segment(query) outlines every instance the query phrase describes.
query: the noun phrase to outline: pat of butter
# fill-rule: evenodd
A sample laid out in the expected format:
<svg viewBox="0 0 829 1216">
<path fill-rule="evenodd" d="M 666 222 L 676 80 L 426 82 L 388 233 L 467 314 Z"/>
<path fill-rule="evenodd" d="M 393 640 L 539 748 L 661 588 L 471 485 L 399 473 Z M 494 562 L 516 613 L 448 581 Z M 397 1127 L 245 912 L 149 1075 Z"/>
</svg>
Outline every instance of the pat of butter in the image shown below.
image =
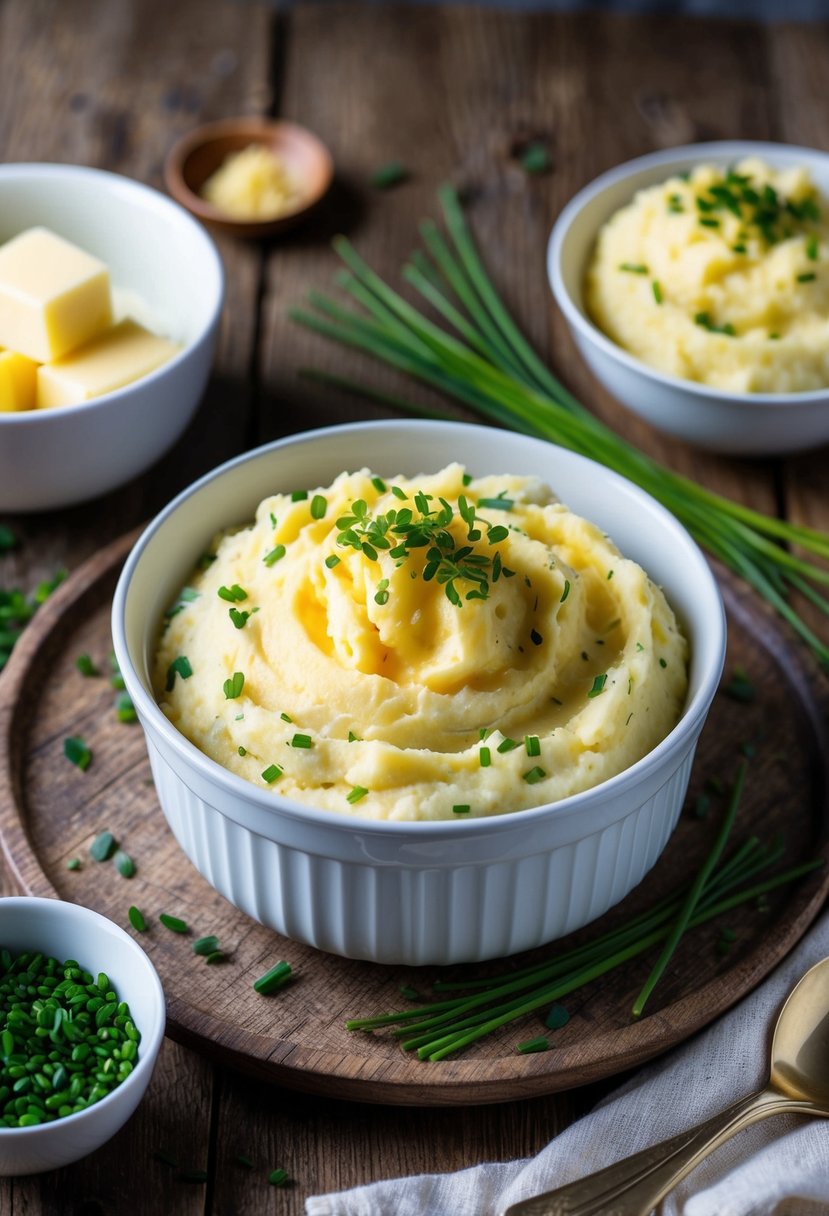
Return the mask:
<svg viewBox="0 0 829 1216">
<path fill-rule="evenodd" d="M 37 363 L 14 351 L 0 350 L 0 412 L 12 412 L 28 410 L 34 408 L 36 396 L 36 381 Z"/>
<path fill-rule="evenodd" d="M 52 363 L 39 366 L 37 374 L 37 408 L 45 408 L 80 403 L 119 389 L 150 373 L 171 358 L 180 349 L 175 343 L 151 333 L 132 319 L 127 318 L 82 348 Z"/>
<path fill-rule="evenodd" d="M 103 262 L 45 228 L 32 228 L 0 246 L 0 344 L 39 362 L 45 362 L 59 358 L 74 348 L 89 341 L 113 323 L 108 269 Z"/>
</svg>

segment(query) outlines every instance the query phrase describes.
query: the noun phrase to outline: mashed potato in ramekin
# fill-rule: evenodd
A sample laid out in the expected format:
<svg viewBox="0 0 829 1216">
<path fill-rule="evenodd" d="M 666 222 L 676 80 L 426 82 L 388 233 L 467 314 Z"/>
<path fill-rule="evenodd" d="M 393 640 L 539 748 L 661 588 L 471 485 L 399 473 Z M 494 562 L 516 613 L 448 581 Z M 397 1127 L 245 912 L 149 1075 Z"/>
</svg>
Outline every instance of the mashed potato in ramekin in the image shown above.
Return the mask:
<svg viewBox="0 0 829 1216">
<path fill-rule="evenodd" d="M 589 316 L 615 342 L 659 371 L 729 391 L 773 393 L 809 392 L 829 385 L 829 206 L 817 192 L 806 169 L 775 170 L 753 157 L 728 170 L 705 165 L 640 192 L 602 227 L 586 275 L 585 300 Z"/>
<path fill-rule="evenodd" d="M 169 611 L 154 660 L 154 690 L 164 712 L 183 734 L 221 765 L 252 782 L 314 807 L 379 820 L 434 820 L 495 815 L 552 802 L 596 785 L 639 760 L 670 732 L 680 716 L 687 685 L 687 645 L 662 591 L 594 525 L 571 513 L 538 479 L 503 476 L 472 479 L 455 463 L 435 475 L 383 480 L 367 470 L 340 475 L 330 488 L 276 495 L 260 503 L 253 525 L 222 534 Z"/>
</svg>

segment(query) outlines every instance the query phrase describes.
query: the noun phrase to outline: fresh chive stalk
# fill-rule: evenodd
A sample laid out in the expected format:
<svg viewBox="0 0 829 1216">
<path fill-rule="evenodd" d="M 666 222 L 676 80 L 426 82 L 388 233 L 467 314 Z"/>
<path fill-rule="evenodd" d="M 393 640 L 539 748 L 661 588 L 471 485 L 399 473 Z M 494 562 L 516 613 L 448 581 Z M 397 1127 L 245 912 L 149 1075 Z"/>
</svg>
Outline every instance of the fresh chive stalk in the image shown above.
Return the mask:
<svg viewBox="0 0 829 1216">
<path fill-rule="evenodd" d="M 313 308 L 292 310 L 293 319 L 327 337 L 356 348 L 446 394 L 492 422 L 545 439 L 597 460 L 641 486 L 666 506 L 681 521 L 701 545 L 754 588 L 795 631 L 825 667 L 829 669 L 829 646 L 805 621 L 791 601 L 793 591 L 808 597 L 821 613 L 829 617 L 829 569 L 809 557 L 829 558 L 829 535 L 816 529 L 771 517 L 715 493 L 664 466 L 617 435 L 574 398 L 541 361 L 510 317 L 485 271 L 454 190 L 447 185 L 438 192 L 449 237 L 448 241 L 431 222 L 421 228 L 428 253 L 419 252 L 404 270 L 404 277 L 439 314 L 444 324 L 437 324 L 393 290 L 362 260 L 347 240 L 340 238 L 334 244 L 348 271 L 338 280 L 352 300 L 350 308 L 316 292 L 308 298 Z M 310 373 L 319 379 L 419 416 L 452 417 L 444 411 L 427 410 L 401 398 L 320 373 Z"/>
</svg>

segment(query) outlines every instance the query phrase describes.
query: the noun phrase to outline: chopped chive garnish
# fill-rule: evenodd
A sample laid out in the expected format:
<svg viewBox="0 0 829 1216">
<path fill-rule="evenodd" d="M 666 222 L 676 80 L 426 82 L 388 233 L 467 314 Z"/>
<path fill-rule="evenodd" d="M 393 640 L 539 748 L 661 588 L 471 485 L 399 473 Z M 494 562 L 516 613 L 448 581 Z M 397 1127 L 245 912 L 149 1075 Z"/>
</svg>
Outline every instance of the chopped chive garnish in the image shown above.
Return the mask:
<svg viewBox="0 0 829 1216">
<path fill-rule="evenodd" d="M 174 1169 L 177 1169 L 179 1164 L 178 1160 L 171 1154 L 164 1150 L 158 1149 L 153 1152 L 154 1159 Z"/>
<path fill-rule="evenodd" d="M 545 1018 L 545 1026 L 549 1029 L 560 1029 L 570 1021 L 570 1014 L 562 1004 L 554 1003 Z"/>
<path fill-rule="evenodd" d="M 277 526 L 277 518 L 273 511 L 269 512 L 269 518 L 272 530 L 276 530 Z"/>
<path fill-rule="evenodd" d="M 226 961 L 227 955 L 222 950 L 216 950 L 205 956 L 205 965 L 214 965 Z"/>
<path fill-rule="evenodd" d="M 137 713 L 135 707 L 129 694 L 125 692 L 120 692 L 116 698 L 115 703 L 115 710 L 118 721 L 127 724 L 137 722 Z"/>
<path fill-rule="evenodd" d="M 594 678 L 593 684 L 587 695 L 590 698 L 596 697 L 604 691 L 605 686 L 607 679 L 607 674 L 605 673 L 600 675 L 596 675 Z"/>
<path fill-rule="evenodd" d="M 136 865 L 133 859 L 127 853 L 120 849 L 117 849 L 113 856 L 113 862 L 116 868 L 123 877 L 128 879 L 133 877 L 136 871 Z"/>
<path fill-rule="evenodd" d="M 651 284 L 652 292 L 655 301 L 657 305 L 661 305 L 664 299 L 661 285 L 658 280 L 653 280 Z"/>
<path fill-rule="evenodd" d="M 388 585 L 389 587 L 389 579 L 385 578 L 380 580 L 377 585 L 377 590 L 374 596 L 375 602 L 379 605 L 385 605 L 389 599 Z"/>
<path fill-rule="evenodd" d="M 299 749 L 309 749 L 313 747 L 313 741 L 311 736 L 306 734 L 295 733 L 290 743 L 290 746 Z"/>
<path fill-rule="evenodd" d="M 266 783 L 270 784 L 281 776 L 284 770 L 277 764 L 271 764 L 261 773 L 261 777 Z"/>
<path fill-rule="evenodd" d="M 349 804 L 354 805 L 367 795 L 369 791 L 365 787 L 359 786 L 354 786 L 346 797 L 346 800 Z"/>
<path fill-rule="evenodd" d="M 81 867 L 81 863 L 79 858 L 75 857 L 69 859 L 66 863 L 66 869 L 70 871 L 78 871 Z"/>
<path fill-rule="evenodd" d="M 290 1182 L 290 1178 L 286 1170 L 282 1168 L 278 1168 L 271 1171 L 267 1179 L 271 1185 L 280 1187 L 285 1186 Z"/>
<path fill-rule="evenodd" d="M 281 961 L 253 982 L 253 989 L 260 994 L 267 995 L 283 987 L 292 976 L 292 966 L 285 961 Z"/>
<path fill-rule="evenodd" d="M 648 268 L 645 264 L 625 262 L 619 265 L 619 270 L 624 272 L 642 275 L 648 275 Z"/>
<path fill-rule="evenodd" d="M 263 559 L 264 564 L 270 568 L 285 556 L 286 548 L 284 544 L 277 544 L 272 550 L 267 553 Z"/>
<path fill-rule="evenodd" d="M 145 918 L 139 908 L 133 905 L 128 908 L 128 918 L 132 926 L 136 931 L 141 932 L 146 931 L 147 926 Z"/>
<path fill-rule="evenodd" d="M 173 932 L 180 934 L 185 934 L 189 932 L 189 926 L 185 921 L 179 918 L 162 912 L 159 916 L 160 923 Z"/>
<path fill-rule="evenodd" d="M 547 775 L 545 770 L 539 766 L 535 766 L 527 772 L 523 774 L 523 780 L 529 784 L 535 784 L 544 779 Z"/>
<path fill-rule="evenodd" d="M 64 740 L 63 747 L 64 756 L 69 760 L 77 767 L 84 771 L 89 767 L 92 759 L 92 752 L 81 737 L 69 737 Z"/>
<path fill-rule="evenodd" d="M 220 586 L 217 593 L 219 597 L 231 603 L 240 602 L 248 598 L 247 592 L 237 584 L 234 584 L 229 588 L 225 586 Z"/>
<path fill-rule="evenodd" d="M 814 235 L 812 235 L 806 239 L 805 251 L 806 255 L 809 260 L 816 261 L 818 260 L 819 248 L 818 238 Z"/>
<path fill-rule="evenodd" d="M 327 500 L 323 495 L 317 494 L 311 499 L 310 512 L 313 519 L 318 520 L 322 519 L 325 515 L 327 510 Z"/>
<path fill-rule="evenodd" d="M 308 496 L 308 492 L 305 490 L 298 490 L 291 493 L 290 498 L 291 502 L 295 502 L 307 500 Z"/>
<path fill-rule="evenodd" d="M 193 673 L 192 667 L 187 657 L 183 655 L 179 655 L 170 664 L 167 672 L 165 689 L 168 693 L 173 689 L 175 682 L 176 675 L 180 676 L 182 680 L 190 678 Z"/>
<path fill-rule="evenodd" d="M 715 229 L 720 227 L 720 221 L 718 218 L 710 216 L 704 216 L 699 218 L 699 224 L 705 227 Z"/>
<path fill-rule="evenodd" d="M 219 939 L 214 935 L 209 935 L 197 939 L 192 945 L 192 949 L 195 954 L 202 956 L 206 956 L 219 950 L 220 946 Z"/>
<path fill-rule="evenodd" d="M 395 160 L 378 167 L 370 176 L 370 183 L 375 189 L 385 190 L 401 184 L 409 178 L 409 170 L 399 161 Z"/>
<path fill-rule="evenodd" d="M 495 498 L 483 497 L 478 500 L 478 506 L 493 509 L 500 509 L 508 512 L 513 510 L 515 501 L 499 495 Z"/>
<path fill-rule="evenodd" d="M 82 653 L 75 659 L 75 666 L 82 676 L 89 678 L 100 675 L 100 670 L 94 663 L 88 653 Z"/>
<path fill-rule="evenodd" d="M 540 740 L 538 736 L 528 735 L 524 739 L 526 752 L 528 756 L 535 757 L 540 756 L 541 753 Z"/>
<path fill-rule="evenodd" d="M 796 281 L 799 283 L 805 283 L 815 281 L 817 277 L 814 272 L 805 272 L 803 273 L 799 273 L 796 277 Z"/>
<path fill-rule="evenodd" d="M 339 564 L 341 560 L 340 557 L 335 554 L 332 554 L 325 558 L 325 563 L 324 563 L 327 568 L 332 569 Z"/>
<path fill-rule="evenodd" d="M 550 1049 L 551 1045 L 548 1039 L 544 1036 L 537 1036 L 518 1045 L 516 1050 L 523 1054 L 530 1054 L 545 1051 Z"/>
<path fill-rule="evenodd" d="M 241 611 L 235 608 L 229 608 L 229 617 L 236 629 L 240 629 L 244 627 L 252 612 L 244 610 Z"/>
<path fill-rule="evenodd" d="M 496 750 L 500 753 L 506 753 L 513 750 L 519 746 L 518 742 L 506 736 L 498 746 Z"/>
<path fill-rule="evenodd" d="M 569 594 L 571 585 L 569 580 L 565 579 L 561 596 L 559 602 L 562 603 L 566 600 Z"/>
<path fill-rule="evenodd" d="M 457 804 L 452 806 L 452 810 L 453 814 L 466 814 L 470 813 L 471 808 L 469 804 Z"/>
<path fill-rule="evenodd" d="M 731 246 L 732 251 L 739 254 L 743 254 L 747 253 L 747 249 L 746 245 L 741 242 L 739 242 Z"/>
<path fill-rule="evenodd" d="M 293 720 L 291 716 L 285 712 L 280 712 L 280 718 L 287 723 L 292 724 Z"/>
<path fill-rule="evenodd" d="M 744 668 L 738 666 L 734 668 L 730 680 L 722 688 L 723 693 L 732 699 L 740 702 L 747 703 L 753 702 L 756 696 L 756 691 Z"/>
<path fill-rule="evenodd" d="M 549 150 L 543 142 L 533 141 L 525 147 L 520 157 L 520 163 L 525 172 L 532 175 L 538 175 L 548 172 L 552 166 L 552 161 Z"/>
<path fill-rule="evenodd" d="M 659 663 L 660 667 L 664 669 L 667 668 L 667 660 L 665 660 L 663 656 L 659 658 Z"/>
<path fill-rule="evenodd" d="M 768 333 L 768 340 L 780 340 L 781 336 L 779 333 Z"/>
<path fill-rule="evenodd" d="M 235 699 L 239 697 L 243 690 L 245 682 L 245 677 L 243 673 L 236 671 L 232 677 L 225 680 L 223 684 L 224 695 L 226 699 Z"/>
<path fill-rule="evenodd" d="M 240 745 L 237 750 L 240 757 L 246 756 L 248 750 L 244 746 Z"/>
<path fill-rule="evenodd" d="M 357 741 L 361 741 L 360 737 L 355 734 L 349 729 L 347 740 L 349 743 Z"/>
<path fill-rule="evenodd" d="M 489 747 L 482 746 L 479 750 L 479 759 L 480 767 L 484 768 L 491 766 L 491 751 Z"/>
</svg>

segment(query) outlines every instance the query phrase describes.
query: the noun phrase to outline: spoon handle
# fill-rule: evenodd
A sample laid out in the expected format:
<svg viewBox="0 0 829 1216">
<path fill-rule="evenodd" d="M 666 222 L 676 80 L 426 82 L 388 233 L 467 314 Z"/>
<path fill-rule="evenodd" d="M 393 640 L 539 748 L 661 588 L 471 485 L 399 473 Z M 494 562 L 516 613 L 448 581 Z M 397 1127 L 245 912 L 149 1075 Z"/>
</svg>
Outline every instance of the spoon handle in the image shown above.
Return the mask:
<svg viewBox="0 0 829 1216">
<path fill-rule="evenodd" d="M 764 1089 L 736 1102 L 723 1111 L 697 1126 L 570 1184 L 512 1205 L 503 1216 L 647 1216 L 663 1197 L 710 1152 L 742 1128 L 773 1114 L 797 1112 L 813 1114 L 826 1114 L 809 1102 L 793 1100 L 771 1089 Z"/>
</svg>

